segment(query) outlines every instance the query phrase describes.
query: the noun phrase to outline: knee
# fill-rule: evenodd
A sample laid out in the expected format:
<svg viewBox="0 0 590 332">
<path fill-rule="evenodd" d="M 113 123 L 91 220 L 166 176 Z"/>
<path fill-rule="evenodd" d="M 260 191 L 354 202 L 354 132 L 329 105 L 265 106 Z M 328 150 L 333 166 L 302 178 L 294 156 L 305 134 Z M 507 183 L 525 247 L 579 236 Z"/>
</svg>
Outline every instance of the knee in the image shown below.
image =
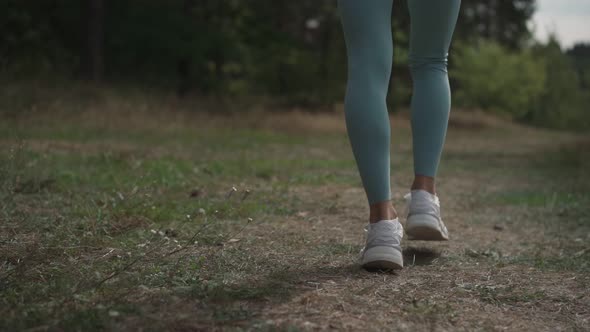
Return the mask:
<svg viewBox="0 0 590 332">
<path fill-rule="evenodd" d="M 420 56 L 410 55 L 409 60 L 409 65 L 411 73 L 415 77 L 419 76 L 423 74 L 431 74 L 440 73 L 445 75 L 447 74 L 448 58 L 448 53 L 443 55 L 429 56 Z"/>
<path fill-rule="evenodd" d="M 389 77 L 391 72 L 392 62 L 392 56 L 388 54 L 378 54 L 367 52 L 362 52 L 350 56 L 349 61 L 349 76 L 366 84 L 372 84 L 387 85 L 389 82 Z"/>
</svg>

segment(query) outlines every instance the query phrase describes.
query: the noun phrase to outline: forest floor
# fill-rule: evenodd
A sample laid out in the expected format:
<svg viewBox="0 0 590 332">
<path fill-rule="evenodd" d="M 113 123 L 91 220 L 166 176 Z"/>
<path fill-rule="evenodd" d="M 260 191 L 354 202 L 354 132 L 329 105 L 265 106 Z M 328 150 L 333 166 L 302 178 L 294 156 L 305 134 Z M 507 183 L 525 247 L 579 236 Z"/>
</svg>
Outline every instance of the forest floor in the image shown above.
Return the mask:
<svg viewBox="0 0 590 332">
<path fill-rule="evenodd" d="M 7 116 L 0 121 L 0 331 L 82 330 L 250 330 L 459 331 L 463 330 L 564 331 L 590 330 L 590 136 L 531 128 L 496 119 L 453 112 L 439 174 L 437 189 L 451 240 L 446 242 L 403 241 L 405 268 L 395 273 L 365 272 L 357 264 L 369 211 L 348 140 L 341 112 L 314 115 L 300 112 L 249 113 L 220 116 L 165 110 L 149 112 L 134 104 L 115 110 L 89 109 L 85 111 Z M 404 209 L 403 197 L 412 181 L 412 151 L 408 116 L 392 116 L 392 187 L 394 205 L 401 215 Z"/>
</svg>

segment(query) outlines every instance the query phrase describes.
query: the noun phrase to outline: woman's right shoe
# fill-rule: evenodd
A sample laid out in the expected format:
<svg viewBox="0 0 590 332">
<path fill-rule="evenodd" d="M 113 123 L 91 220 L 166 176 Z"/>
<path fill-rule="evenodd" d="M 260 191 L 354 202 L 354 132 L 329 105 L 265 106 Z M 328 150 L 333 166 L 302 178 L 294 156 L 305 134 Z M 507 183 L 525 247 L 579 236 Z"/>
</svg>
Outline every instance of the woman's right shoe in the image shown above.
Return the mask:
<svg viewBox="0 0 590 332">
<path fill-rule="evenodd" d="M 441 218 L 440 207 L 440 202 L 438 196 L 421 189 L 416 189 L 405 195 L 408 208 L 408 213 L 405 226 L 405 230 L 409 240 L 442 241 L 449 240 L 448 231 Z"/>
<path fill-rule="evenodd" d="M 365 226 L 366 236 L 366 244 L 361 250 L 359 260 L 362 267 L 368 270 L 394 270 L 403 268 L 403 257 L 402 253 L 401 242 L 403 235 L 403 228 L 397 217 L 392 220 L 384 220 L 374 223 L 369 223 Z"/>
</svg>

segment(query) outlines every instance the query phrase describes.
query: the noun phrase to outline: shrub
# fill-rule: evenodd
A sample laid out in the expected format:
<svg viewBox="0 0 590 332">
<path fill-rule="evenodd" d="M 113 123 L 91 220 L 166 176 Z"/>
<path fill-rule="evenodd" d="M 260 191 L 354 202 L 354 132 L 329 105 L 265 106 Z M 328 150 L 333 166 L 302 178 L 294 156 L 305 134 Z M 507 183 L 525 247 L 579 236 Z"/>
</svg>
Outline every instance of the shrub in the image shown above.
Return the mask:
<svg viewBox="0 0 590 332">
<path fill-rule="evenodd" d="M 546 79 L 543 59 L 534 56 L 528 49 L 517 53 L 508 51 L 498 44 L 494 42 L 482 40 L 475 45 L 458 44 L 453 55 L 455 67 L 451 72 L 451 76 L 457 84 L 457 90 L 454 94 L 454 98 L 457 104 L 469 108 L 478 108 L 491 112 L 509 115 L 513 118 L 520 118 L 526 114 L 531 104 L 542 94 Z"/>
</svg>

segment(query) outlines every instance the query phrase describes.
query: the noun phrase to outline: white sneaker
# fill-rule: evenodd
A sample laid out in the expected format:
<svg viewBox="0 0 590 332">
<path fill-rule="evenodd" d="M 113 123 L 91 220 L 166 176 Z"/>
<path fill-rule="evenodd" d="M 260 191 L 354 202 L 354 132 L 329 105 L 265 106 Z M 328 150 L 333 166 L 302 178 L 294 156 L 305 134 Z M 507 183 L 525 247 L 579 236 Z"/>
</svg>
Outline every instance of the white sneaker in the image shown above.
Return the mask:
<svg viewBox="0 0 590 332">
<path fill-rule="evenodd" d="M 430 193 L 424 190 L 410 190 L 412 191 L 404 196 L 407 202 L 408 212 L 405 225 L 406 233 L 410 240 L 445 241 L 449 239 L 448 231 L 441 218 L 440 207 L 440 202 L 438 196 Z"/>
<path fill-rule="evenodd" d="M 403 236 L 403 228 L 397 217 L 392 220 L 384 220 L 374 223 L 369 223 L 363 228 L 367 232 L 366 239 L 366 244 L 361 250 L 359 260 L 362 267 L 368 269 L 381 269 L 385 270 L 400 269 L 403 267 L 403 259 L 401 245 L 401 240 Z"/>
</svg>

